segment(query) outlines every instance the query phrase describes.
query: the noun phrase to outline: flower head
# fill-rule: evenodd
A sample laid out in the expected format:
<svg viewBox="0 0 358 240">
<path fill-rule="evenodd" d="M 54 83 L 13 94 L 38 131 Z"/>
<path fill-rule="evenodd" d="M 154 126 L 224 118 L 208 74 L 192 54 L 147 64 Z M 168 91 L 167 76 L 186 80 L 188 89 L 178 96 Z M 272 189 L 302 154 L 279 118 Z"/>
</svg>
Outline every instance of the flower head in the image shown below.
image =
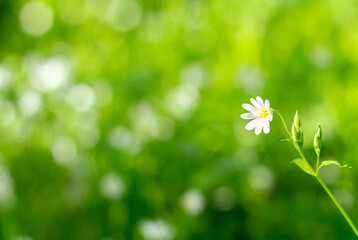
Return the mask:
<svg viewBox="0 0 358 240">
<path fill-rule="evenodd" d="M 245 110 L 249 111 L 249 113 L 245 113 L 241 115 L 241 118 L 249 120 L 251 120 L 245 127 L 246 130 L 251 130 L 255 129 L 255 134 L 257 135 L 261 133 L 263 129 L 264 134 L 268 134 L 270 131 L 270 122 L 273 118 L 272 109 L 270 108 L 270 104 L 269 100 L 265 100 L 265 103 L 262 98 L 258 96 L 256 99 L 252 98 L 250 100 L 252 104 L 253 105 L 247 104 L 243 104 L 242 106 Z"/>
</svg>

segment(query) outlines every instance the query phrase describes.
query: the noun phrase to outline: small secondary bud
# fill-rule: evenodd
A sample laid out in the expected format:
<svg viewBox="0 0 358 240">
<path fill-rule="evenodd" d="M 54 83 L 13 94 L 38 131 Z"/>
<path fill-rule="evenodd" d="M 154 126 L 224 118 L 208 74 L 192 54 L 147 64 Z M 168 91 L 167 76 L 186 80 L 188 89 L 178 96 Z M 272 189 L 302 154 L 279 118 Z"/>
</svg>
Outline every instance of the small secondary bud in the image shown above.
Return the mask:
<svg viewBox="0 0 358 240">
<path fill-rule="evenodd" d="M 316 153 L 318 157 L 319 156 L 320 156 L 321 147 L 322 143 L 322 130 L 320 125 L 318 123 L 317 129 L 315 134 L 314 139 L 313 145 Z"/>
</svg>

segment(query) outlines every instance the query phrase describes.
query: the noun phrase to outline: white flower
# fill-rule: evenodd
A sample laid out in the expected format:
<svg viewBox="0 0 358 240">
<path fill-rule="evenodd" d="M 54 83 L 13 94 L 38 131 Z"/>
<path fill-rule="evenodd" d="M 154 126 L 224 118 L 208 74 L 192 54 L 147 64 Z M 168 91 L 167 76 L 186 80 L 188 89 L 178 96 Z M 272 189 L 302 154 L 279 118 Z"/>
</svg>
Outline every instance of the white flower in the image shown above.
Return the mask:
<svg viewBox="0 0 358 240">
<path fill-rule="evenodd" d="M 270 132 L 270 122 L 273 118 L 272 109 L 270 108 L 270 104 L 269 100 L 265 100 L 265 103 L 262 98 L 258 96 L 256 99 L 252 98 L 250 100 L 253 105 L 247 104 L 243 104 L 242 106 L 245 110 L 249 111 L 249 113 L 245 113 L 241 115 L 241 118 L 251 120 L 245 127 L 246 130 L 253 130 L 255 127 L 255 133 L 256 135 L 260 134 L 263 130 L 266 135 Z"/>
</svg>

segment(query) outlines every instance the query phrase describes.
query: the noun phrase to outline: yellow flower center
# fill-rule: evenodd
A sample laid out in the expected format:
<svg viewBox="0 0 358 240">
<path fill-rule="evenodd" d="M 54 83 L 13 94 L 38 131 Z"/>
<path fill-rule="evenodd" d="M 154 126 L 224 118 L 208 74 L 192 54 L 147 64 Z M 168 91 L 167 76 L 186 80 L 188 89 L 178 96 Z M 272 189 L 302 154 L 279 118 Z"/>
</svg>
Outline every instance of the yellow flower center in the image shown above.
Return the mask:
<svg viewBox="0 0 358 240">
<path fill-rule="evenodd" d="M 266 109 L 261 109 L 260 114 L 261 115 L 258 117 L 263 118 L 265 119 L 269 114 L 269 111 Z"/>
</svg>

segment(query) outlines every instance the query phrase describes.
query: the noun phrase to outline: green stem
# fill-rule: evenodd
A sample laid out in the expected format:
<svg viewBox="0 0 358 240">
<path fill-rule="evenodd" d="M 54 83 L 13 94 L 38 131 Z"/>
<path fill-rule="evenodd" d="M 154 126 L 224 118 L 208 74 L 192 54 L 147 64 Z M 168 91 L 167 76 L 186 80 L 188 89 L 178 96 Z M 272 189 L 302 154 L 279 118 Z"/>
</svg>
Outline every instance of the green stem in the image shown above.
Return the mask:
<svg viewBox="0 0 358 240">
<path fill-rule="evenodd" d="M 325 183 L 323 181 L 317 173 L 316 178 L 321 185 L 325 190 L 342 214 L 352 229 L 358 238 L 358 231 L 356 227 L 346 212 L 337 200 L 333 194 L 329 189 Z"/>
<path fill-rule="evenodd" d="M 323 181 L 318 174 L 318 170 L 319 158 L 318 156 L 316 166 L 316 171 L 313 171 L 312 167 L 311 166 L 306 159 L 302 151 L 298 145 L 294 140 L 291 134 L 288 129 L 283 117 L 282 116 L 277 110 L 273 110 L 280 116 L 285 129 L 290 138 L 292 143 L 302 158 L 307 164 L 309 167 L 312 173 L 316 173 L 313 175 L 318 181 L 332 200 L 339 210 L 358 238 L 358 231 L 356 227 L 346 212 L 340 204 L 324 182 Z"/>
<path fill-rule="evenodd" d="M 318 175 L 319 165 L 320 159 L 320 155 L 321 154 L 317 155 L 316 166 L 316 175 Z"/>
</svg>

